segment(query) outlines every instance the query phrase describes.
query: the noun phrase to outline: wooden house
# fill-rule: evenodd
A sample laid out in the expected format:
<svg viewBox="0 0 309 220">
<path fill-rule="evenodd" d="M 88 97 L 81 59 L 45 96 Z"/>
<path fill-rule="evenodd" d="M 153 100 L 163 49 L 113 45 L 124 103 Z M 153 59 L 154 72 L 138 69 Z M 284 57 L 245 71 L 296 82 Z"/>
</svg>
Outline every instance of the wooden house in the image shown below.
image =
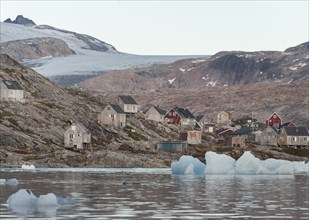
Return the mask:
<svg viewBox="0 0 309 220">
<path fill-rule="evenodd" d="M 126 126 L 126 114 L 120 106 L 115 104 L 108 104 L 98 116 L 98 121 L 100 122 L 98 123 L 111 125 L 118 128 L 122 128 Z"/>
<path fill-rule="evenodd" d="M 278 144 L 279 134 L 279 129 L 273 126 L 267 126 L 267 128 L 266 129 L 262 131 L 261 135 L 258 141 L 262 145 L 276 145 Z"/>
<path fill-rule="evenodd" d="M 218 113 L 217 118 L 217 124 L 230 124 L 232 120 L 232 114 L 228 112 L 224 111 L 222 111 Z"/>
<path fill-rule="evenodd" d="M 65 148 L 80 149 L 89 149 L 91 146 L 91 134 L 89 130 L 81 123 L 79 122 L 74 122 L 64 133 L 64 144 Z"/>
<path fill-rule="evenodd" d="M 185 131 L 180 133 L 180 140 L 185 141 L 187 141 L 189 145 L 190 144 L 194 145 L 201 144 L 202 132 L 203 131 L 192 130 L 188 131 Z"/>
<path fill-rule="evenodd" d="M 148 120 L 152 120 L 158 122 L 164 122 L 164 117 L 166 113 L 166 111 L 162 109 L 157 106 L 152 105 L 149 109 L 145 111 L 144 116 L 145 114 L 145 119 Z"/>
<path fill-rule="evenodd" d="M 279 139 L 279 145 L 282 146 L 309 146 L 309 128 L 305 127 L 283 127 L 280 132 Z"/>
<path fill-rule="evenodd" d="M 132 96 L 118 96 L 116 100 L 116 104 L 120 106 L 125 113 L 129 113 L 129 114 L 133 113 L 137 113 L 139 109 L 139 105 L 137 103 L 133 98 Z"/>
<path fill-rule="evenodd" d="M 225 138 L 230 135 L 230 134 L 234 132 L 232 129 L 221 128 L 221 129 L 216 130 L 216 134 L 218 135 L 219 139 L 223 140 Z"/>
<path fill-rule="evenodd" d="M 195 126 L 196 122 L 195 118 L 191 112 L 188 109 L 184 108 L 180 108 L 176 107 L 169 110 L 164 117 L 164 119 L 165 123 L 170 124 L 186 126 Z"/>
<path fill-rule="evenodd" d="M 188 143 L 184 141 L 163 141 L 157 144 L 157 150 L 168 152 L 187 152 L 188 150 Z"/>
<path fill-rule="evenodd" d="M 23 89 L 17 81 L 9 80 L 3 80 L 1 81 L 0 82 L 0 100 L 13 101 L 24 101 L 24 91 Z"/>
<path fill-rule="evenodd" d="M 246 139 L 244 137 L 240 136 L 229 136 L 225 138 L 224 141 L 225 145 L 227 145 L 235 147 L 244 147 L 245 145 Z"/>
<path fill-rule="evenodd" d="M 274 112 L 266 121 L 266 125 L 269 126 L 273 126 L 279 128 L 282 124 L 282 119 L 279 115 L 278 113 Z"/>
</svg>

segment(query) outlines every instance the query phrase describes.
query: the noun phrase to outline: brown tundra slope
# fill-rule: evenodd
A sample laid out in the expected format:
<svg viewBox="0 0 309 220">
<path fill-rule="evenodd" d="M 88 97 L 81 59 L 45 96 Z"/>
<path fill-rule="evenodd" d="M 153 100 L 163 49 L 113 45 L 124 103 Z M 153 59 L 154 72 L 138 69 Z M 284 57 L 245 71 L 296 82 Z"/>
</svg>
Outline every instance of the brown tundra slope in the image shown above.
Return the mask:
<svg viewBox="0 0 309 220">
<path fill-rule="evenodd" d="M 239 51 L 221 52 L 207 58 L 190 59 L 182 60 L 166 65 L 154 65 L 150 67 L 114 71 L 87 80 L 79 85 L 81 89 L 109 97 L 108 100 L 113 100 L 118 94 L 130 94 L 135 96 L 141 105 L 156 104 L 168 109 L 175 105 L 190 108 L 193 112 L 206 114 L 210 121 L 214 121 L 218 111 L 224 110 L 229 111 L 236 117 L 252 115 L 263 122 L 275 110 L 283 117 L 284 121 L 293 121 L 302 126 L 309 126 L 308 100 L 309 96 L 309 42 L 287 49 L 283 52 L 275 51 L 243 52 Z"/>
</svg>

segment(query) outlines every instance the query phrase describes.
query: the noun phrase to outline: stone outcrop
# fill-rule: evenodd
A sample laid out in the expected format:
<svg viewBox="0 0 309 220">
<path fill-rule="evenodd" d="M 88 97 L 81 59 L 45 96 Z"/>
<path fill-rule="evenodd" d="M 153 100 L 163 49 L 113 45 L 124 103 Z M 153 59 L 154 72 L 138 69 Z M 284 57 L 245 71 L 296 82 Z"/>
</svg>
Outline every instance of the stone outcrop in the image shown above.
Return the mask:
<svg viewBox="0 0 309 220">
<path fill-rule="evenodd" d="M 52 38 L 48 37 L 49 38 L 35 38 L 23 40 L 19 40 L 6 42 L 0 44 L 0 53 L 10 54 L 11 57 L 18 61 L 21 61 L 25 59 L 37 59 L 50 56 L 53 57 L 67 56 L 70 55 L 75 54 L 75 52 L 69 48 L 65 42 L 61 40 L 56 38 Z"/>
</svg>

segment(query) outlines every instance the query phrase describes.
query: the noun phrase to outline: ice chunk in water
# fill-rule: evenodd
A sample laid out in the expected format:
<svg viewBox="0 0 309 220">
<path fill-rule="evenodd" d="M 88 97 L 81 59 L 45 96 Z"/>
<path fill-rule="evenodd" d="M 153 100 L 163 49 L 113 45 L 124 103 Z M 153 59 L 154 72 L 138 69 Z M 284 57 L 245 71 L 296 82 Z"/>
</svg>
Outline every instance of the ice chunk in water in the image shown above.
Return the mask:
<svg viewBox="0 0 309 220">
<path fill-rule="evenodd" d="M 15 212 L 22 215 L 26 215 L 30 213 L 39 212 L 44 213 L 50 217 L 55 216 L 57 208 L 59 208 L 63 206 L 73 206 L 79 203 L 75 200 L 68 197 L 58 197 L 54 194 L 53 193 L 49 193 L 45 195 L 41 195 L 37 197 L 29 190 L 21 189 L 17 192 L 12 194 L 7 200 L 7 204 L 10 209 L 11 209 Z"/>
<path fill-rule="evenodd" d="M 58 204 L 56 195 L 52 193 L 48 193 L 47 195 L 40 195 L 37 201 L 37 206 L 57 206 Z"/>
<path fill-rule="evenodd" d="M 6 185 L 15 186 L 17 186 L 19 183 L 17 179 L 15 178 L 11 179 L 6 180 Z"/>
<path fill-rule="evenodd" d="M 172 173 L 175 174 L 191 174 L 200 175 L 204 174 L 205 164 L 203 163 L 199 160 L 198 159 L 191 156 L 187 156 L 185 155 L 181 157 L 179 161 L 176 161 L 172 162 L 171 167 Z"/>
<path fill-rule="evenodd" d="M 205 173 L 218 174 L 230 174 L 235 172 L 235 166 L 236 160 L 229 156 L 223 154 L 219 154 L 210 151 L 205 153 L 206 164 Z"/>
<path fill-rule="evenodd" d="M 294 162 L 285 160 L 269 159 L 263 161 L 257 158 L 248 151 L 246 151 L 237 161 L 231 157 L 223 154 L 218 154 L 214 152 L 206 152 L 205 156 L 206 162 L 206 166 L 197 159 L 190 156 L 182 156 L 179 161 L 172 163 L 171 168 L 173 174 L 203 174 L 204 171 L 207 174 L 295 174 L 300 173 L 309 174 L 309 163 L 301 162 Z"/>
<path fill-rule="evenodd" d="M 35 166 L 33 165 L 22 165 L 22 167 L 20 168 L 25 169 L 35 169 Z"/>
</svg>

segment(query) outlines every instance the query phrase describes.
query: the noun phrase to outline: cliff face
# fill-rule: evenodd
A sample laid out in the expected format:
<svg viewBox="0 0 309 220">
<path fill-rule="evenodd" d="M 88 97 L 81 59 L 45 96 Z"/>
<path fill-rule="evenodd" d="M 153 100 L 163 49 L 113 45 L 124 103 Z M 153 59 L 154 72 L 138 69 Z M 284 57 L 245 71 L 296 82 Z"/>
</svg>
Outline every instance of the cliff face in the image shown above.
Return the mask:
<svg viewBox="0 0 309 220">
<path fill-rule="evenodd" d="M 24 163 L 31 163 L 37 166 L 51 167 L 60 166 L 98 166 L 113 167 L 118 166 L 123 167 L 138 166 L 142 167 L 161 166 L 166 166 L 166 162 L 172 159 L 170 156 L 155 154 L 153 146 L 148 144 L 158 140 L 170 138 L 176 135 L 176 131 L 173 131 L 168 128 L 158 127 L 155 123 L 147 122 L 142 119 L 138 120 L 138 116 L 133 117 L 128 120 L 129 129 L 123 130 L 115 129 L 109 126 L 102 126 L 97 121 L 97 114 L 105 107 L 106 103 L 104 98 L 100 97 L 93 98 L 90 94 L 71 89 L 65 89 L 59 86 L 32 70 L 18 63 L 7 55 L 1 54 L 0 57 L 1 64 L 0 75 L 0 80 L 9 79 L 18 81 L 25 91 L 26 99 L 25 103 L 0 101 L 0 162 L 3 164 L 15 165 L 19 166 Z M 93 147 L 92 151 L 82 152 L 74 152 L 64 149 L 64 144 L 63 136 L 65 129 L 67 129 L 72 121 L 80 121 L 91 131 Z M 127 153 L 120 152 L 111 152 L 110 147 L 112 143 Z M 132 129 L 137 135 L 132 137 Z M 149 160 L 145 159 L 149 153 Z M 137 152 L 145 152 L 141 155 Z"/>
</svg>

